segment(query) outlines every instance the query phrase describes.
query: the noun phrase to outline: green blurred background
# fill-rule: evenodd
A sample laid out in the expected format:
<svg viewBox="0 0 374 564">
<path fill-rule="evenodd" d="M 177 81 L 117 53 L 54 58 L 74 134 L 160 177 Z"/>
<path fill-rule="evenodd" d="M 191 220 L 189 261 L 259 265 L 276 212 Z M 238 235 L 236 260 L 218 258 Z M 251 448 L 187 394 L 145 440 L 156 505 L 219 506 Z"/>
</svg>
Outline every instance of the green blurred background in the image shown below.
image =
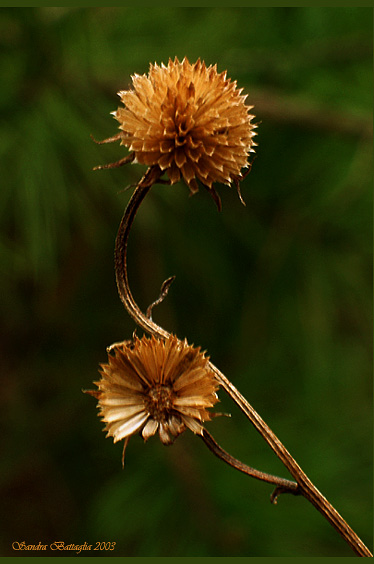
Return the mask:
<svg viewBox="0 0 374 564">
<path fill-rule="evenodd" d="M 137 435 L 129 443 L 125 471 L 121 467 L 121 446 L 105 438 L 93 398 L 83 395 L 81 389 L 91 387 L 100 362 L 106 362 L 106 345 L 130 337 L 135 327 L 117 296 L 113 266 L 113 244 L 121 216 L 131 192 L 123 189 L 140 178 L 145 168 L 134 164 L 118 170 L 92 172 L 93 166 L 119 160 L 126 152 L 120 145 L 96 146 L 89 137 L 103 138 L 116 134 L 117 124 L 109 113 L 118 107 L 117 91 L 130 87 L 132 73 L 147 73 L 150 62 L 167 62 L 169 57 L 201 58 L 223 70 L 245 90 L 259 124 L 257 158 L 241 189 L 247 206 L 242 206 L 234 189 L 217 185 L 224 206 L 221 214 L 204 188 L 190 199 L 186 185 L 154 186 L 136 218 L 129 244 L 129 272 L 132 291 L 143 310 L 157 297 L 163 279 L 177 275 L 166 301 L 154 311 L 154 318 L 165 328 L 203 348 L 267 422 L 317 486 L 365 542 L 372 547 L 372 455 L 371 300 L 372 120 L 372 8 L 1 8 L 0 13 L 1 128 L 0 132 L 1 376 L 1 555 L 24 556 L 10 548 L 14 540 L 28 544 L 117 542 L 115 552 L 90 552 L 89 556 L 353 556 L 352 551 L 314 508 L 301 498 L 282 496 L 275 507 L 268 502 L 272 487 L 244 476 L 218 460 L 188 431 L 168 448 L 155 438 L 145 445 Z M 224 448 L 247 464 L 289 478 L 288 473 L 238 409 L 221 390 L 219 410 L 232 413 L 232 418 L 218 418 L 206 426 Z"/>
</svg>

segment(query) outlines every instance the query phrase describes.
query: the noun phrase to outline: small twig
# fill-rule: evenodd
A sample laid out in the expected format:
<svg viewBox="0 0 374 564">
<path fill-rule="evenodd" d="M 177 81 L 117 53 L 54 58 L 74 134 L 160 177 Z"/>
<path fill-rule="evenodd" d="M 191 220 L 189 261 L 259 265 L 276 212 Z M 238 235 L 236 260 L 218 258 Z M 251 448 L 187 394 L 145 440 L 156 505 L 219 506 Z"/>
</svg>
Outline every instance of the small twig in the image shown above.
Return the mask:
<svg viewBox="0 0 374 564">
<path fill-rule="evenodd" d="M 134 191 L 126 208 L 120 224 L 116 239 L 115 248 L 115 268 L 117 287 L 120 298 L 129 314 L 142 329 L 157 337 L 164 338 L 168 338 L 169 333 L 159 326 L 142 312 L 136 303 L 129 287 L 127 271 L 127 246 L 130 230 L 137 211 L 142 202 L 152 186 L 159 181 L 163 173 L 157 165 L 149 168 L 140 181 Z"/>
<path fill-rule="evenodd" d="M 152 311 L 155 306 L 160 304 L 164 300 L 168 293 L 169 289 L 171 285 L 175 279 L 175 276 L 171 276 L 162 283 L 159 296 L 147 309 L 146 312 L 146 316 L 150 319 L 152 320 Z"/>
<path fill-rule="evenodd" d="M 298 493 L 312 503 L 316 508 L 338 532 L 358 556 L 365 557 L 372 557 L 372 554 L 362 541 L 335 509 L 317 489 L 274 433 L 254 409 L 222 372 L 210 362 L 209 367 L 213 370 L 220 385 L 238 406 L 265 440 L 293 477 L 298 485 Z M 115 249 L 115 266 L 117 286 L 120 298 L 129 314 L 140 327 L 147 332 L 159 338 L 167 338 L 171 335 L 142 312 L 136 303 L 129 288 L 127 269 L 127 246 L 130 230 L 136 214 L 143 200 L 153 185 L 160 181 L 163 173 L 157 165 L 149 168 L 135 189 L 128 203 L 121 221 L 116 240 Z M 282 484 L 276 488 L 272 496 L 273 502 L 282 491 Z"/>
<path fill-rule="evenodd" d="M 111 137 L 107 138 L 103 140 L 96 140 L 92 134 L 90 136 L 94 143 L 101 145 L 102 144 L 106 144 L 121 140 L 121 132 L 120 132 L 115 135 Z"/>
<path fill-rule="evenodd" d="M 99 165 L 94 167 L 93 170 L 101 170 L 105 169 L 118 168 L 126 164 L 131 163 L 134 159 L 135 154 L 134 153 L 130 153 L 130 154 L 123 158 L 118 161 L 112 163 L 108 163 L 103 165 Z"/>
<path fill-rule="evenodd" d="M 314 485 L 278 438 L 260 416 L 223 373 L 218 370 L 212 363 L 210 365 L 221 385 L 246 416 L 281 461 L 289 471 L 298 484 L 300 489 L 300 493 L 313 504 L 315 508 L 319 511 L 344 539 L 358 556 L 372 557 L 372 553 L 369 550 L 357 535 L 349 526 L 343 518 Z"/>
<path fill-rule="evenodd" d="M 276 503 L 277 496 L 281 493 L 291 493 L 294 495 L 300 495 L 298 484 L 295 482 L 262 472 L 250 467 L 233 457 L 218 445 L 210 433 L 204 428 L 203 432 L 200 436 L 208 448 L 219 458 L 234 468 L 254 478 L 277 486 L 275 492 L 279 492 L 274 498 L 274 493 L 272 494 L 271 499 L 272 503 Z"/>
<path fill-rule="evenodd" d="M 279 495 L 283 494 L 284 493 L 292 493 L 295 495 L 301 495 L 300 489 L 296 492 L 290 492 L 288 488 L 280 485 L 275 488 L 270 497 L 270 500 L 272 504 L 276 505 L 278 500 Z"/>
</svg>

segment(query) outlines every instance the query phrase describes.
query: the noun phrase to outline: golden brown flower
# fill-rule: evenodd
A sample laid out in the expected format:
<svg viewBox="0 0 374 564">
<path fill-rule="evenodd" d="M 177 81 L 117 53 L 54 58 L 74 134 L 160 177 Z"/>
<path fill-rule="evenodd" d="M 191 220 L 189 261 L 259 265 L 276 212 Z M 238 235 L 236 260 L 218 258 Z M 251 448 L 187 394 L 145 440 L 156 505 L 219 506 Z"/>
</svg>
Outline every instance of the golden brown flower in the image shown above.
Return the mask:
<svg viewBox="0 0 374 564">
<path fill-rule="evenodd" d="M 119 123 L 121 143 L 134 153 L 134 161 L 151 166 L 158 165 L 167 175 L 173 185 L 182 177 L 193 193 L 198 190 L 197 179 L 214 193 L 212 186 L 214 182 L 224 183 L 229 185 L 233 182 L 237 185 L 242 178 L 241 169 L 250 167 L 248 160 L 249 154 L 253 152 L 256 145 L 253 139 L 256 126 L 250 122 L 255 117 L 248 112 L 253 106 L 245 106 L 246 95 L 242 95 L 242 89 L 237 89 L 237 83 L 226 78 L 226 72 L 218 73 L 216 65 L 207 67 L 200 59 L 194 64 L 190 64 L 186 57 L 181 63 L 176 57 L 173 62 L 170 58 L 167 66 L 150 65 L 149 75 L 136 75 L 132 76 L 133 90 L 118 92 L 125 107 L 120 107 L 113 114 Z"/>
<path fill-rule="evenodd" d="M 207 410 L 219 400 L 216 394 L 218 384 L 213 373 L 209 367 L 208 358 L 197 348 L 193 347 L 173 336 L 164 340 L 153 337 L 149 338 L 143 337 L 114 346 L 108 356 L 108 363 L 101 365 L 101 381 L 95 382 L 99 391 L 86 391 L 98 399 L 99 415 L 106 424 L 107 436 L 112 436 L 115 443 L 125 438 L 125 447 L 129 437 L 139 431 L 145 441 L 158 431 L 161 441 L 165 444 L 171 444 L 175 438 L 187 428 L 197 434 L 203 434 L 202 422 L 210 420 L 212 415 Z"/>
</svg>

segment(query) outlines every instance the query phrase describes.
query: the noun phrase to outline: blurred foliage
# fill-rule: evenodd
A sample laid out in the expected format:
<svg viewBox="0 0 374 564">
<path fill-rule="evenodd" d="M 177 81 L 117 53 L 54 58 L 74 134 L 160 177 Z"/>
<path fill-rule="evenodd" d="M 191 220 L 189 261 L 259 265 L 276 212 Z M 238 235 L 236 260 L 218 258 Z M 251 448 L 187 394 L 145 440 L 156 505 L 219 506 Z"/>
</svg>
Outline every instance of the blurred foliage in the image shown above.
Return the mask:
<svg viewBox="0 0 374 564">
<path fill-rule="evenodd" d="M 98 363 L 106 361 L 106 345 L 131 336 L 134 327 L 117 296 L 113 268 L 113 247 L 117 228 L 129 195 L 123 188 L 137 181 L 145 170 L 137 164 L 117 170 L 92 172 L 93 166 L 115 161 L 125 155 L 119 145 L 97 146 L 89 139 L 113 136 L 118 128 L 109 113 L 118 106 L 117 91 L 129 87 L 131 74 L 147 72 L 149 62 L 162 62 L 175 55 L 218 65 L 245 90 L 259 122 L 257 158 L 241 189 L 247 206 L 241 206 L 235 191 L 218 185 L 224 208 L 220 215 L 205 189 L 190 199 L 185 185 L 155 186 L 139 212 L 130 239 L 129 272 L 134 295 L 144 310 L 157 296 L 162 281 L 174 273 L 177 277 L 166 300 L 153 314 L 162 326 L 208 351 L 212 359 L 262 415 L 317 486 L 367 544 L 372 546 L 371 231 L 372 187 L 371 113 L 372 109 L 372 10 L 368 8 L 1 8 L 0 13 L 0 103 L 1 325 L 2 451 L 0 476 L 2 527 L 0 539 L 0 554 L 18 556 L 11 548 L 12 541 L 77 544 L 116 541 L 115 556 L 352 556 L 351 550 L 306 500 L 283 496 L 276 507 L 269 504 L 270 486 L 247 478 L 216 460 L 191 433 L 186 433 L 167 449 L 155 438 L 145 445 L 138 436 L 129 441 L 125 471 L 121 470 L 121 446 L 105 440 L 93 400 L 80 393 L 96 379 Z M 233 415 L 210 422 L 209 429 L 229 452 L 254 467 L 288 477 L 283 467 L 246 420 L 221 392 L 221 409 Z"/>
</svg>

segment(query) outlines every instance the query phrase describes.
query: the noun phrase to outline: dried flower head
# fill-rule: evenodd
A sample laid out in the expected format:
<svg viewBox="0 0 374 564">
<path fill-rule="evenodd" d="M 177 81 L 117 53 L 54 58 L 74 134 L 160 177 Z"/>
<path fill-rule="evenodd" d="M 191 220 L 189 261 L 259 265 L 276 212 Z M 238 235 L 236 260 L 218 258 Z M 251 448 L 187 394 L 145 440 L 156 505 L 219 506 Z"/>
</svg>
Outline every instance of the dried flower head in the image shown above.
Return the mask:
<svg viewBox="0 0 374 564">
<path fill-rule="evenodd" d="M 215 195 L 213 182 L 225 183 L 229 185 L 233 182 L 238 186 L 242 178 L 241 169 L 250 167 L 248 160 L 249 154 L 254 152 L 254 139 L 256 125 L 252 124 L 253 115 L 248 112 L 253 106 L 245 106 L 246 96 L 241 94 L 243 89 L 237 89 L 237 83 L 226 78 L 226 72 L 218 73 L 216 65 L 207 67 L 200 59 L 194 64 L 190 64 L 186 57 L 181 63 L 176 57 L 174 61 L 169 59 L 168 65 L 151 65 L 148 75 L 136 75 L 132 77 L 133 89 L 118 93 L 125 107 L 120 107 L 113 114 L 120 124 L 121 134 L 109 140 L 119 139 L 134 155 L 133 161 L 151 166 L 158 165 L 167 175 L 172 185 L 182 177 L 193 193 L 198 190 L 197 179 Z"/>
<path fill-rule="evenodd" d="M 210 420 L 212 415 L 207 410 L 219 400 L 216 394 L 218 384 L 209 366 L 207 357 L 199 349 L 191 346 L 174 336 L 164 340 L 153 337 L 135 338 L 120 345 L 115 345 L 108 356 L 108 363 L 101 365 L 101 381 L 95 382 L 99 391 L 86 391 L 98 399 L 99 415 L 106 424 L 107 436 L 112 436 L 115 443 L 125 438 L 125 447 L 130 436 L 140 431 L 145 441 L 157 432 L 163 444 L 171 444 L 175 438 L 187 428 L 198 434 L 203 434 L 202 422 Z"/>
</svg>

